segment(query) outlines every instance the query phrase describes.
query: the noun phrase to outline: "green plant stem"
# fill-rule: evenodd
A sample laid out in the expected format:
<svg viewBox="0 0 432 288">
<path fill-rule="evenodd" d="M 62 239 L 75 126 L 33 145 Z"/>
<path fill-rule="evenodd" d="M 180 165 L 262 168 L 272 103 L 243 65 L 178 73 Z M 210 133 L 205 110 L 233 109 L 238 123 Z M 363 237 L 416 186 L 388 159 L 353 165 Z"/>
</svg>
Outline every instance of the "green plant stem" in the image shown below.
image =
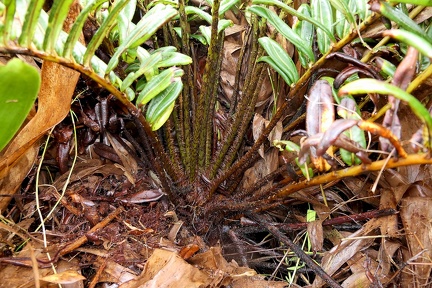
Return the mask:
<svg viewBox="0 0 432 288">
<path fill-rule="evenodd" d="M 260 136 L 248 152 L 240 159 L 228 170 L 213 181 L 212 185 L 209 190 L 209 195 L 212 195 L 222 183 L 229 177 L 233 175 L 236 176 L 243 173 L 251 164 L 252 155 L 257 152 L 259 148 L 264 142 L 277 123 L 285 114 L 286 109 L 289 107 L 289 101 L 285 101 L 280 107 L 268 125 L 263 131 Z M 309 68 L 303 75 L 291 90 L 287 98 L 290 99 L 294 97 L 308 82 L 313 74 L 315 72 L 327 61 L 326 57 L 331 53 L 338 51 L 344 46 L 349 43 L 358 36 L 357 30 L 352 30 L 350 33 L 338 42 L 331 46 L 331 49 Z M 358 32 L 362 31 L 372 23 L 378 19 L 379 19 L 380 15 L 376 13 L 372 13 L 359 27 Z"/>
</svg>

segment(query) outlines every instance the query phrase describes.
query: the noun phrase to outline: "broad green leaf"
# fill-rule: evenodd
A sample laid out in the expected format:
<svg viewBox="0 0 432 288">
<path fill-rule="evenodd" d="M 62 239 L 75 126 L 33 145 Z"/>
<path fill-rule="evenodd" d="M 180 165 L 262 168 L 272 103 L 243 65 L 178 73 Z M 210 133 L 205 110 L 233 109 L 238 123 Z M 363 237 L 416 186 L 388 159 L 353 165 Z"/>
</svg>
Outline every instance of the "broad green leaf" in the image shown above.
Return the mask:
<svg viewBox="0 0 432 288">
<path fill-rule="evenodd" d="M 315 25 L 316 27 L 321 28 L 324 33 L 326 33 L 330 40 L 331 39 L 334 43 L 336 40 L 333 34 L 331 29 L 330 29 L 321 22 L 317 21 L 315 20 L 317 19 L 312 18 L 310 13 L 308 14 L 301 13 L 301 11 L 300 10 L 296 10 L 289 6 L 277 0 L 255 0 L 251 3 L 256 4 L 264 4 L 268 5 L 277 6 L 281 8 L 288 13 L 292 15 L 297 17 L 300 20 L 306 21 L 310 23 Z"/>
<path fill-rule="evenodd" d="M 41 14 L 43 3 L 44 5 L 44 0 L 31 0 L 29 4 L 29 7 L 25 16 L 25 18 L 22 29 L 22 32 L 18 41 L 20 45 L 26 47 L 30 47 L 35 31 L 39 18 L 40 12 Z"/>
<path fill-rule="evenodd" d="M 333 24 L 334 26 L 333 17 L 333 13 L 332 8 L 328 0 L 312 0 L 311 5 L 312 17 L 317 21 L 323 24 L 325 27 L 329 27 L 331 33 L 333 34 Z M 331 43 L 329 36 L 321 28 L 317 28 L 317 37 L 318 47 L 321 53 L 324 54 L 329 51 Z"/>
<path fill-rule="evenodd" d="M 417 98 L 403 90 L 391 84 L 373 79 L 361 79 L 351 82 L 340 88 L 338 93 L 339 95 L 358 94 L 375 93 L 387 95 L 392 95 L 396 98 L 406 102 L 410 107 L 414 114 L 426 124 L 429 131 L 432 131 L 432 118 L 428 111 Z"/>
<path fill-rule="evenodd" d="M 37 96 L 40 85 L 40 77 L 38 71 L 33 67 L 16 58 L 14 58 L 8 62 L 6 66 L 0 67 L 0 151 L 6 146 L 21 126 L 28 114 Z"/>
<path fill-rule="evenodd" d="M 315 58 L 312 49 L 305 40 L 301 39 L 296 33 L 273 12 L 266 8 L 254 5 L 250 7 L 249 6 L 248 10 L 267 20 L 270 24 L 274 26 L 279 33 L 280 33 L 287 39 L 300 51 L 307 57 L 309 62 L 314 62 Z"/>
<path fill-rule="evenodd" d="M 104 20 L 99 28 L 93 36 L 92 39 L 88 45 L 83 57 L 83 66 L 89 66 L 91 59 L 94 55 L 96 50 L 107 36 L 112 28 L 112 27 L 116 25 L 117 16 L 128 2 L 128 0 L 117 0 L 111 8 L 111 10 L 106 19 Z M 112 69 L 108 71 L 105 73 L 108 74 Z"/>
<path fill-rule="evenodd" d="M 193 6 L 186 6 L 185 9 L 185 13 L 188 15 L 194 14 L 198 16 L 209 24 L 213 23 L 212 22 L 212 16 L 208 13 L 197 7 Z"/>
<path fill-rule="evenodd" d="M 106 74 L 113 70 L 118 63 L 120 55 L 124 53 L 127 49 L 136 47 L 140 45 L 150 38 L 157 30 L 162 25 L 168 21 L 178 13 L 173 7 L 161 4 L 158 4 L 148 11 L 131 32 L 127 39 L 119 46 L 108 64 Z"/>
<path fill-rule="evenodd" d="M 258 40 L 261 45 L 273 61 L 272 67 L 275 68 L 273 65 L 276 65 L 279 70 L 282 70 L 284 75 L 288 75 L 289 79 L 283 79 L 290 85 L 298 81 L 299 77 L 296 67 L 294 63 L 285 50 L 275 41 L 268 37 L 263 37 Z"/>
<path fill-rule="evenodd" d="M 183 85 L 180 78 L 177 78 L 174 82 L 169 85 L 165 90 L 154 98 L 150 102 L 148 106 L 146 114 L 146 118 L 151 126 L 153 131 L 159 129 L 166 121 L 169 117 L 174 107 L 175 101 L 183 89 Z"/>
<path fill-rule="evenodd" d="M 87 4 L 80 13 L 76 19 L 70 31 L 64 47 L 62 56 L 66 58 L 70 58 L 72 54 L 72 51 L 80 36 L 82 32 L 83 26 L 91 12 L 108 0 L 91 0 Z"/>
<path fill-rule="evenodd" d="M 117 17 L 118 25 L 116 25 L 111 33 L 112 34 L 118 35 L 118 37 L 113 37 L 111 38 L 118 39 L 118 44 L 122 44 L 130 33 L 135 27 L 132 21 L 136 8 L 136 0 L 130 0 L 126 6 L 122 10 Z M 136 59 L 137 53 L 137 47 L 125 50 L 127 51 L 122 56 L 123 60 L 127 63 L 132 63 Z"/>
<path fill-rule="evenodd" d="M 148 81 L 144 88 L 140 93 L 137 99 L 137 105 L 142 106 L 146 104 L 151 100 L 157 95 L 167 88 L 170 84 L 176 81 L 175 77 L 181 77 L 183 74 L 183 70 L 173 67 L 163 71 L 158 75 L 153 77 L 150 81 Z"/>
<path fill-rule="evenodd" d="M 430 41 L 426 38 L 419 36 L 415 33 L 409 31 L 398 29 L 393 29 L 391 30 L 385 31 L 384 30 L 383 35 L 392 37 L 393 38 L 397 40 L 405 43 L 415 48 L 421 53 L 431 59 L 432 59 L 432 46 L 431 41 Z"/>
</svg>

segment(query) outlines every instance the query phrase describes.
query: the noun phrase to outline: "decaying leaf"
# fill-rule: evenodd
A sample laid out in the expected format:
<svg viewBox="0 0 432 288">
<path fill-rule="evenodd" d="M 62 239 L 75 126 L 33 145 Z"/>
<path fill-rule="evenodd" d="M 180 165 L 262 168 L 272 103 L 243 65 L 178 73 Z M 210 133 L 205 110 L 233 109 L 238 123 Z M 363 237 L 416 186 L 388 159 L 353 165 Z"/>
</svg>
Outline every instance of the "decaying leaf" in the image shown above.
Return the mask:
<svg viewBox="0 0 432 288">
<path fill-rule="evenodd" d="M 317 80 L 308 92 L 308 101 L 306 115 L 306 127 L 307 133 L 311 136 L 325 132 L 331 125 L 334 121 L 335 117 L 334 108 L 334 102 L 332 94 L 332 89 L 329 83 L 325 80 Z M 320 171 L 328 171 L 331 167 L 323 157 L 317 157 L 315 151 L 312 151 L 311 156 L 311 160 L 315 167 Z M 333 154 L 331 146 L 327 151 L 327 152 L 331 157 Z M 315 148 L 311 148 L 311 150 L 315 150 Z"/>
</svg>

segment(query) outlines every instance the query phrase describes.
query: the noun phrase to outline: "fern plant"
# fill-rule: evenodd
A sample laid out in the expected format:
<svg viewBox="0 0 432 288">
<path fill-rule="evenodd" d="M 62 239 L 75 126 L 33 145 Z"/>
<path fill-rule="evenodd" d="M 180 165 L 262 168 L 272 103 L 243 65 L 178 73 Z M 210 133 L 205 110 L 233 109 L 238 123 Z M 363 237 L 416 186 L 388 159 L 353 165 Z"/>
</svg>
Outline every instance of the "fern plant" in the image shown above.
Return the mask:
<svg viewBox="0 0 432 288">
<path fill-rule="evenodd" d="M 381 1 L 372 1 L 369 8 L 363 0 L 314 0 L 296 7 L 274 0 L 254 0 L 249 7 L 237 1 L 208 1 L 204 7 L 196 7 L 185 1 L 156 1 L 142 4 L 146 11 L 138 22 L 133 21 L 137 8 L 137 1 L 119 0 L 112 2 L 100 0 L 86 1 L 69 34 L 61 30 L 72 0 L 55 0 L 48 15 L 44 10 L 42 0 L 3 0 L 1 7 L 0 52 L 12 54 L 25 54 L 61 64 L 81 72 L 115 96 L 128 111 L 143 150 L 136 147 L 138 156 L 146 160 L 145 168 L 155 172 L 163 189 L 181 217 L 189 219 L 195 232 L 202 235 L 213 231 L 212 226 L 232 217 L 269 210 L 289 200 L 290 195 L 301 190 L 365 172 L 415 164 L 432 164 L 426 154 L 407 153 L 402 140 L 412 136 L 399 134 L 397 124 L 397 101 L 406 101 L 414 113 L 425 125 L 413 138 L 416 146 L 429 152 L 432 119 L 423 103 L 410 94 L 431 75 L 431 30 L 427 21 L 418 26 L 411 18 L 423 8 L 415 5 L 410 15 L 406 13 L 404 4 L 397 5 Z M 223 101 L 219 88 L 226 28 L 235 24 L 226 18 L 227 10 L 248 20 L 239 54 L 229 101 Z M 250 183 L 246 181 L 245 173 L 264 160 L 265 153 L 275 151 L 276 158 L 287 151 L 295 152 L 280 166 Z M 423 55 L 421 71 L 415 71 L 411 62 L 390 61 L 377 52 L 394 50 L 385 44 L 391 40 L 401 46 L 398 57 L 417 59 L 407 44 Z M 363 130 L 382 137 L 380 150 L 391 150 L 394 146 L 398 158 L 380 160 L 373 154 Z M 399 27 L 374 36 L 378 40 L 363 38 L 363 33 L 382 16 L 393 21 Z M 273 79 L 274 107 L 258 108 L 263 85 L 269 76 Z M 77 40 L 88 18 L 96 19 L 99 27 L 86 46 Z M 104 41 L 108 41 L 113 48 L 106 63 L 94 55 Z M 368 120 L 361 116 L 365 106 L 372 105 L 366 99 L 371 99 L 377 115 Z M 194 52 L 205 50 L 204 67 L 200 71 Z M 268 122 L 260 130 L 252 124 L 257 113 Z M 391 102 L 384 106 L 374 97 L 376 93 L 390 95 Z M 301 254 L 302 261 L 322 272 L 316 263 Z M 375 123 L 377 116 L 388 114 L 389 122 Z M 364 103 L 353 97 L 358 94 L 368 94 Z M 300 141 L 290 138 L 300 134 L 307 137 Z M 305 121 L 306 132 L 298 128 Z M 404 78 L 407 70 L 414 78 Z M 204 20 L 208 24 L 204 25 L 197 18 Z M 257 129 L 259 135 L 251 136 Z"/>
</svg>

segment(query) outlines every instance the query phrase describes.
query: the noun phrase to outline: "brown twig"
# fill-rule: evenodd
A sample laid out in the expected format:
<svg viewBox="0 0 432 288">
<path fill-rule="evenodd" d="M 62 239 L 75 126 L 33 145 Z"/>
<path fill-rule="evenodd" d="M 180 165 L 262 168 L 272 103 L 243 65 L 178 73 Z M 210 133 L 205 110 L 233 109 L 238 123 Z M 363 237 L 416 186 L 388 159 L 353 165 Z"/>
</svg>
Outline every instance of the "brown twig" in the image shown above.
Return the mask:
<svg viewBox="0 0 432 288">
<path fill-rule="evenodd" d="M 272 234 L 281 242 L 283 243 L 295 253 L 305 264 L 315 272 L 315 274 L 325 281 L 330 287 L 343 287 L 333 279 L 310 257 L 299 247 L 292 242 L 289 238 L 279 231 L 279 229 L 272 224 L 264 220 L 257 215 L 252 213 L 247 213 L 247 216 L 257 222 L 260 226 L 264 227 Z"/>
<path fill-rule="evenodd" d="M 349 222 L 362 221 L 367 220 L 373 218 L 383 217 L 384 216 L 394 215 L 398 212 L 393 209 L 383 209 L 381 210 L 377 210 L 351 215 L 337 217 L 332 219 L 328 219 L 322 222 L 322 226 L 329 226 L 338 225 Z M 307 222 L 303 222 L 299 223 L 277 223 L 271 224 L 281 230 L 288 231 L 306 229 L 308 224 Z M 256 226 L 259 224 L 254 222 L 245 221 L 241 223 L 244 226 Z"/>
</svg>

